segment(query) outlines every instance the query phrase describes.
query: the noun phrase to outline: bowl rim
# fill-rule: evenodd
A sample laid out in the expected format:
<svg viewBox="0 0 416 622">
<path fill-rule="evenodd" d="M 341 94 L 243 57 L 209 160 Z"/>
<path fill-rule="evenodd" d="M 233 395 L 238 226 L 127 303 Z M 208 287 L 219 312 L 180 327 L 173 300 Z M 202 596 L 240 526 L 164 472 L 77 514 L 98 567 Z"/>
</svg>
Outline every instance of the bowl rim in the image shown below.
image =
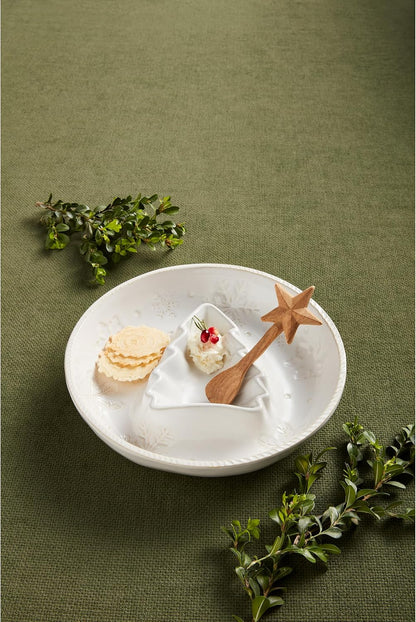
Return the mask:
<svg viewBox="0 0 416 622">
<path fill-rule="evenodd" d="M 165 267 L 149 271 L 131 278 L 117 285 L 102 295 L 87 308 L 75 325 L 71 333 L 66 346 L 64 360 L 64 369 L 67 388 L 71 398 L 78 412 L 97 436 L 116 451 L 136 462 L 135 457 L 142 457 L 148 465 L 158 469 L 158 464 L 165 468 L 171 467 L 188 467 L 192 470 L 205 469 L 220 470 L 230 470 L 239 465 L 253 465 L 271 458 L 282 456 L 315 434 L 330 418 L 338 406 L 345 386 L 347 366 L 345 348 L 339 332 L 333 321 L 320 305 L 313 298 L 309 303 L 321 316 L 330 330 L 336 345 L 339 358 L 339 371 L 337 385 L 329 401 L 319 417 L 296 437 L 291 437 L 287 442 L 280 444 L 278 450 L 275 445 L 268 448 L 251 456 L 233 459 L 211 461 L 203 460 L 195 460 L 171 457 L 144 449 L 132 444 L 122 437 L 109 430 L 99 427 L 80 404 L 74 391 L 71 373 L 71 358 L 77 334 L 90 313 L 101 304 L 103 299 L 109 299 L 114 296 L 122 289 L 128 287 L 131 283 L 146 279 L 155 274 L 177 271 L 182 271 L 200 269 L 226 269 L 244 272 L 271 279 L 300 293 L 302 290 L 288 281 L 264 271 L 236 264 L 220 263 L 190 263 Z"/>
</svg>

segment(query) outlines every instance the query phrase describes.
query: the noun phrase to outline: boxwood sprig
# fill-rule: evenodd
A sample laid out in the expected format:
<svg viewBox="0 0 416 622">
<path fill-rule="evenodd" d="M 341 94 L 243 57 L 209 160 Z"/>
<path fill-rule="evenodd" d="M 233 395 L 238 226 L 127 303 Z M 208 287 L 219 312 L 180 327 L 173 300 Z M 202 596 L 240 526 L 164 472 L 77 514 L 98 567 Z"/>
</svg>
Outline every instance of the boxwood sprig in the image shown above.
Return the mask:
<svg viewBox="0 0 416 622">
<path fill-rule="evenodd" d="M 175 222 L 171 219 L 172 215 L 179 211 L 179 207 L 172 205 L 170 196 L 159 198 L 157 194 L 147 197 L 140 194 L 134 199 L 130 195 L 125 198 L 116 197 L 107 205 L 101 205 L 91 208 L 84 204 L 64 202 L 60 200 L 53 202 L 51 193 L 46 202 L 37 202 L 36 206 L 45 210 L 39 221 L 47 230 L 45 245 L 47 250 L 61 250 L 69 244 L 74 234 L 78 234 L 79 248 L 81 254 L 92 269 L 93 283 L 104 284 L 107 271 L 104 267 L 111 260 L 114 264 L 136 252 L 141 243 L 154 250 L 157 245 L 172 249 L 182 244 L 185 231 L 184 224 Z"/>
<path fill-rule="evenodd" d="M 390 518 L 414 521 L 415 508 L 399 509 L 400 502 L 381 503 L 380 498 L 389 497 L 386 486 L 398 490 L 406 488 L 403 476 L 412 475 L 415 456 L 415 425 L 404 426 L 390 446 L 384 447 L 371 431 L 364 429 L 356 417 L 354 421 L 344 424 L 343 428 L 348 436 L 347 453 L 348 457 L 340 484 L 343 490 L 343 500 L 335 505 L 330 505 L 321 515 L 315 512 L 316 495 L 310 492 L 311 488 L 322 475 L 327 463 L 321 459 L 326 452 L 335 448 L 326 448 L 315 459 L 311 453 L 297 457 L 295 461 L 295 472 L 299 487 L 291 493 L 283 493 L 280 506 L 270 511 L 269 516 L 277 525 L 277 534 L 272 544 L 265 546 L 266 554 L 261 557 L 250 556 L 246 548 L 260 538 L 260 520 L 250 518 L 245 526 L 235 519 L 230 526 L 221 528 L 232 541 L 231 550 L 237 561 L 235 571 L 251 603 L 251 622 L 258 622 L 264 614 L 284 603 L 281 593 L 286 589 L 280 584 L 282 579 L 292 572 L 293 567 L 289 564 L 294 555 L 302 557 L 311 563 L 322 562 L 326 565 L 330 555 L 342 553 L 339 547 L 332 543 L 330 539 L 339 539 L 352 527 L 360 523 L 362 514 L 366 514 L 375 519 Z M 233 615 L 235 622 L 244 622 L 240 617 Z"/>
</svg>

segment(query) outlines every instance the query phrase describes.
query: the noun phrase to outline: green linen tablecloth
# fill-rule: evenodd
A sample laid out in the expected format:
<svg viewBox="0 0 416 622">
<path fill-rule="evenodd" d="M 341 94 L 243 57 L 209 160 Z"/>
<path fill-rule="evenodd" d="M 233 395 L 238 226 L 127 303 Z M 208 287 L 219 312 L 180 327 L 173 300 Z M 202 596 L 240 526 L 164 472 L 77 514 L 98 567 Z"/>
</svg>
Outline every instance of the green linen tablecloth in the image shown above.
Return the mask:
<svg viewBox="0 0 416 622">
<path fill-rule="evenodd" d="M 390 442 L 401 426 L 413 421 L 413 109 L 413 2 L 409 0 L 181 0 L 38 0 L 3 0 L 2 59 L 3 132 L 2 265 L 2 545 L 2 622 L 226 622 L 235 613 L 249 621 L 248 601 L 240 588 L 226 540 L 219 527 L 236 518 L 260 517 L 266 534 L 272 534 L 268 511 L 277 505 L 282 491 L 293 485 L 293 456 L 252 474 L 222 478 L 197 478 L 147 469 L 126 460 L 101 442 L 78 414 L 66 390 L 63 365 L 65 344 L 77 320 L 98 297 L 126 279 L 160 267 L 199 262 L 214 262 L 248 266 L 276 275 L 301 288 L 316 284 L 315 298 L 334 320 L 344 341 L 348 364 L 347 384 L 339 406 L 328 424 L 300 448 L 304 452 L 344 443 L 341 425 L 356 415 L 384 441 Z M 413 529 L 403 524 L 366 521 L 340 542 L 342 556 L 331 558 L 328 570 L 304 563 L 287 581 L 286 605 L 267 619 L 288 622 L 411 622 L 414 618 Z M 183 246 L 171 253 L 143 251 L 112 273 L 102 288 L 89 287 L 76 248 L 54 253 L 45 252 L 35 202 L 51 193 L 62 200 L 101 204 L 118 195 L 145 193 L 171 194 L 189 229 Z M 318 488 L 322 504 L 341 500 L 339 485 L 344 458 L 342 451 L 330 457 L 328 471 Z M 413 503 L 413 483 L 403 497 L 408 506 Z"/>
</svg>

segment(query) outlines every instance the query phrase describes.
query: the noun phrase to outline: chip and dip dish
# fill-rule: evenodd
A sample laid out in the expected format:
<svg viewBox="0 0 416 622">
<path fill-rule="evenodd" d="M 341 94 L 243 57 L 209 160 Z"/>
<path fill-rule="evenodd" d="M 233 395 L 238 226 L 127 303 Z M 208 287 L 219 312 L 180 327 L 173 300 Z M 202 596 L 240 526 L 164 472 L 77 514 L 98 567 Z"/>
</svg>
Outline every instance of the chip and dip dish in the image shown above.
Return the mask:
<svg viewBox="0 0 416 622">
<path fill-rule="evenodd" d="M 251 368 L 234 403 L 229 405 L 209 403 L 204 394 L 204 389 L 211 376 L 197 369 L 186 353 L 187 336 L 194 315 L 232 336 L 230 356 L 224 359 L 224 369 L 258 342 L 266 328 L 260 318 L 277 304 L 273 285 L 280 284 L 293 296 L 302 290 L 277 277 L 245 267 L 222 264 L 189 264 L 150 272 L 119 285 L 102 296 L 85 312 L 72 331 L 65 353 L 65 371 L 68 390 L 78 411 L 99 438 L 124 457 L 144 466 L 197 476 L 225 476 L 249 472 L 270 465 L 289 453 L 326 423 L 339 403 L 345 383 L 346 367 L 345 353 L 341 338 L 332 320 L 313 299 L 309 307 L 322 324 L 319 328 L 301 325 L 293 343 L 289 346 L 280 335 Z M 169 335 L 170 341 L 157 365 L 146 379 L 133 382 L 119 382 L 96 371 L 96 360 L 110 338 L 128 326 L 151 326 Z"/>
</svg>

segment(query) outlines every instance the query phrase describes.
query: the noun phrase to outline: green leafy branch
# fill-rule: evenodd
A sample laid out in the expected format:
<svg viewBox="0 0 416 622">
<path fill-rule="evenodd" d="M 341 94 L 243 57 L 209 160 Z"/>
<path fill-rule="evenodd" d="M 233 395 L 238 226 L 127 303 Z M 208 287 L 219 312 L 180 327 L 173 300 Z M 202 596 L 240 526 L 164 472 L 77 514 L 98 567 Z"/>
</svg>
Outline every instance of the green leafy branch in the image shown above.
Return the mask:
<svg viewBox="0 0 416 622">
<path fill-rule="evenodd" d="M 354 525 L 358 525 L 362 514 L 367 514 L 378 520 L 386 517 L 414 521 L 414 508 L 399 511 L 397 502 L 382 505 L 379 498 L 389 496 L 385 486 L 403 490 L 406 486 L 398 477 L 405 475 L 413 475 L 412 467 L 415 457 L 415 429 L 413 425 L 402 428 L 391 446 L 384 447 L 371 431 L 364 429 L 356 417 L 354 422 L 344 424 L 343 428 L 348 436 L 347 452 L 348 457 L 340 484 L 344 495 L 343 501 L 336 505 L 331 505 L 321 514 L 314 513 L 316 496 L 310 491 L 315 482 L 322 477 L 326 464 L 322 459 L 326 452 L 336 448 L 330 447 L 319 453 L 315 459 L 311 453 L 297 457 L 295 461 L 296 475 L 299 489 L 289 494 L 283 492 L 281 505 L 269 512 L 269 517 L 277 524 L 278 532 L 272 544 L 265 546 L 266 553 L 263 557 L 249 556 L 247 546 L 260 538 L 260 520 L 251 518 L 245 527 L 237 520 L 232 521 L 231 526 L 221 528 L 232 541 L 231 550 L 237 561 L 235 571 L 251 603 L 252 622 L 258 622 L 266 612 L 285 603 L 280 594 L 286 590 L 279 582 L 294 570 L 288 563 L 294 555 L 301 556 L 311 563 L 322 562 L 326 565 L 330 555 L 338 555 L 342 551 L 329 539 L 338 539 Z M 364 484 L 364 468 L 371 468 L 371 479 L 368 485 Z M 244 622 L 240 617 L 233 615 L 235 622 Z"/>
<path fill-rule="evenodd" d="M 136 252 L 141 243 L 155 250 L 157 245 L 172 249 L 183 243 L 184 225 L 171 220 L 171 216 L 180 209 L 172 204 L 170 195 L 160 199 L 156 194 L 149 197 L 138 195 L 134 200 L 130 195 L 125 198 L 116 197 L 110 204 L 90 208 L 86 205 L 75 203 L 65 203 L 60 200 L 52 202 L 52 193 L 46 202 L 37 202 L 36 206 L 45 210 L 39 221 L 47 230 L 45 248 L 49 250 L 62 250 L 70 243 L 73 234 L 79 234 L 80 242 L 79 251 L 92 270 L 94 283 L 104 284 L 107 271 L 104 267 L 111 260 L 114 264 Z"/>
</svg>

